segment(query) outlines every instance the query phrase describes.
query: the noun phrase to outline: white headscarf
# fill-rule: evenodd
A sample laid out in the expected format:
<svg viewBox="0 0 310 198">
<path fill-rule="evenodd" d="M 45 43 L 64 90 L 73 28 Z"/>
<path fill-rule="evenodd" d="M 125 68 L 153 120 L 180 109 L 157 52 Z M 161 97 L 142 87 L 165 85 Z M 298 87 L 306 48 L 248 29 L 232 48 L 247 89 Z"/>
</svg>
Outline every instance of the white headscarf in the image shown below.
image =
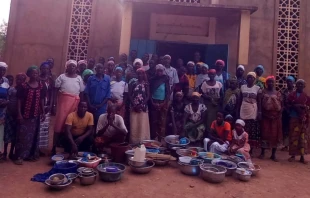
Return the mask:
<svg viewBox="0 0 310 198">
<path fill-rule="evenodd" d="M 157 66 L 156 64 L 156 70 L 158 70 L 159 69 L 164 71 L 165 69 L 165 68 L 162 64 L 158 64 Z"/>
<path fill-rule="evenodd" d="M 77 61 L 73 60 L 68 60 L 66 63 L 65 67 L 66 67 L 67 69 L 68 65 L 73 64 L 76 66 L 77 66 Z"/>
<path fill-rule="evenodd" d="M 78 60 L 78 65 L 83 64 L 87 65 L 87 60 L 80 60 L 79 62 Z"/>
<path fill-rule="evenodd" d="M 141 59 L 137 58 L 134 60 L 133 66 L 134 65 L 137 63 L 140 63 L 142 67 L 143 65 L 143 61 Z"/>
<path fill-rule="evenodd" d="M 243 120 L 239 119 L 237 121 L 236 119 L 236 124 L 239 124 L 244 127 L 245 126 L 245 122 Z"/>
<path fill-rule="evenodd" d="M 8 65 L 4 62 L 0 62 L 0 67 L 3 67 L 7 69 L 8 67 Z"/>
<path fill-rule="evenodd" d="M 171 56 L 167 54 L 168 55 L 166 55 L 162 58 L 167 58 L 171 59 Z"/>
<path fill-rule="evenodd" d="M 196 64 L 192 61 L 190 61 L 186 64 L 189 65 L 190 64 L 194 65 Z"/>
<path fill-rule="evenodd" d="M 240 68 L 244 71 L 245 71 L 245 67 L 242 65 L 240 65 L 236 68 L 239 69 Z"/>
</svg>

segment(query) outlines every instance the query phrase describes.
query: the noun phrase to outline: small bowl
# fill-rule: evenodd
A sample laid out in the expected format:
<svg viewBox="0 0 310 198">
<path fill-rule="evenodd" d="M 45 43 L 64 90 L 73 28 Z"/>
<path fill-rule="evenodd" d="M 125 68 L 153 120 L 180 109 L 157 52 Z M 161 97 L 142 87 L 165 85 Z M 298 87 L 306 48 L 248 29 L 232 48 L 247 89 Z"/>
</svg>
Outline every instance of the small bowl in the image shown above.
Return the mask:
<svg viewBox="0 0 310 198">
<path fill-rule="evenodd" d="M 190 163 L 192 159 L 192 157 L 185 156 L 183 157 L 179 157 L 179 161 L 182 163 L 186 164 L 190 164 Z"/>
<path fill-rule="evenodd" d="M 64 183 L 65 181 L 65 179 L 67 179 L 65 175 L 64 174 L 56 173 L 58 174 L 54 174 L 49 177 L 50 182 L 49 183 L 53 185 L 60 185 Z"/>
<path fill-rule="evenodd" d="M 94 174 L 94 169 L 90 168 L 85 168 L 87 169 L 82 170 L 81 175 L 86 176 L 90 176 Z"/>
<path fill-rule="evenodd" d="M 240 162 L 239 164 L 238 162 L 238 167 L 241 168 L 243 168 L 252 172 L 252 176 L 257 176 L 261 169 L 262 168 L 258 165 L 252 163 L 246 162 Z"/>
<path fill-rule="evenodd" d="M 48 179 L 45 181 L 45 185 L 46 185 L 50 188 L 54 190 L 62 190 L 64 189 L 72 183 L 72 180 L 68 179 L 67 182 L 64 183 L 59 185 L 54 185 L 50 182 L 52 181 Z"/>
<path fill-rule="evenodd" d="M 146 165 L 147 161 L 147 159 L 144 160 L 144 162 L 141 162 L 133 161 L 133 157 L 129 158 L 129 165 L 133 166 L 134 167 L 141 167 Z"/>
<path fill-rule="evenodd" d="M 130 165 L 132 172 L 140 174 L 146 174 L 150 172 L 151 172 L 151 171 L 155 164 L 153 161 L 147 161 L 146 165 L 145 165 L 141 167 L 135 167 Z"/>
<path fill-rule="evenodd" d="M 84 172 L 82 171 L 88 168 L 85 167 L 81 167 L 77 169 L 78 174 L 79 173 L 80 173 Z"/>
<path fill-rule="evenodd" d="M 97 176 L 97 172 L 93 172 L 93 174 L 89 176 L 85 176 L 81 174 L 79 174 L 79 178 L 81 186 L 82 185 L 91 185 L 95 183 L 96 181 Z"/>
<path fill-rule="evenodd" d="M 153 160 L 156 166 L 165 166 L 169 164 L 169 160 Z"/>
<path fill-rule="evenodd" d="M 251 179 L 252 172 L 243 168 L 239 168 L 235 171 L 234 175 L 235 174 L 234 176 L 235 178 L 240 180 L 241 181 L 247 182 L 248 181 Z"/>
<path fill-rule="evenodd" d="M 69 173 L 65 175 L 67 176 L 66 177 L 71 180 L 73 181 L 71 182 L 74 182 L 78 176 L 76 173 Z"/>
<path fill-rule="evenodd" d="M 56 162 L 64 160 L 64 156 L 60 154 L 59 154 L 52 156 L 51 159 L 53 162 Z"/>
</svg>

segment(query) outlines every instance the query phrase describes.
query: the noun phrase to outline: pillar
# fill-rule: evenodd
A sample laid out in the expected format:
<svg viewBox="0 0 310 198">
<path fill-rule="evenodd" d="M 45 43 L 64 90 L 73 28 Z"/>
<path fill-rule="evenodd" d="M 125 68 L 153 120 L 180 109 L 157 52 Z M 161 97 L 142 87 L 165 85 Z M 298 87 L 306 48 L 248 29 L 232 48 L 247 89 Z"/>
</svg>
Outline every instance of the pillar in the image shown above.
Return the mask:
<svg viewBox="0 0 310 198">
<path fill-rule="evenodd" d="M 211 0 L 211 4 L 219 4 L 219 0 Z"/>
<path fill-rule="evenodd" d="M 250 34 L 250 15 L 251 15 L 250 11 L 246 10 L 242 10 L 241 13 L 239 39 L 239 49 L 238 64 L 241 64 L 248 65 L 249 50 Z"/>
<path fill-rule="evenodd" d="M 119 54 L 124 53 L 126 53 L 128 56 L 129 54 L 130 47 L 131 33 L 133 9 L 133 6 L 131 2 L 124 2 L 123 5 L 123 13 L 121 29 L 120 46 L 119 50 Z"/>
</svg>

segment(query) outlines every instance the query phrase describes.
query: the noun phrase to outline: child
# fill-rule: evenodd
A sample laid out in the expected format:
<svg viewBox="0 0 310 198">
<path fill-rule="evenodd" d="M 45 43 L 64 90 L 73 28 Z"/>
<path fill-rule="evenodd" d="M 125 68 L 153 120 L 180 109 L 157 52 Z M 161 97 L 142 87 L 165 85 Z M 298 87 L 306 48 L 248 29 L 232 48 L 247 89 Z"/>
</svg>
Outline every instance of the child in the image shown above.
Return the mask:
<svg viewBox="0 0 310 198">
<path fill-rule="evenodd" d="M 234 154 L 233 155 L 237 153 L 242 154 L 247 162 L 251 162 L 250 154 L 249 153 L 250 149 L 250 145 L 248 143 L 248 136 L 247 132 L 244 131 L 245 122 L 243 120 L 239 119 L 236 121 L 235 128 L 232 133 L 233 137 L 232 143 L 231 144 L 228 150 L 230 154 Z"/>
<path fill-rule="evenodd" d="M 4 151 L 3 156 L 4 154 L 4 159 L 6 159 L 7 155 L 8 144 L 11 143 L 10 153 L 9 154 L 9 158 L 12 159 L 14 154 L 15 144 L 17 125 L 17 100 L 16 95 L 17 91 L 17 87 L 24 83 L 26 79 L 26 75 L 24 74 L 18 74 L 16 77 L 16 87 L 13 86 L 14 82 L 14 77 L 11 75 L 7 75 L 7 78 L 9 82 L 10 87 L 8 91 L 8 95 L 9 103 L 7 107 L 6 119 L 5 123 L 4 134 Z"/>
</svg>

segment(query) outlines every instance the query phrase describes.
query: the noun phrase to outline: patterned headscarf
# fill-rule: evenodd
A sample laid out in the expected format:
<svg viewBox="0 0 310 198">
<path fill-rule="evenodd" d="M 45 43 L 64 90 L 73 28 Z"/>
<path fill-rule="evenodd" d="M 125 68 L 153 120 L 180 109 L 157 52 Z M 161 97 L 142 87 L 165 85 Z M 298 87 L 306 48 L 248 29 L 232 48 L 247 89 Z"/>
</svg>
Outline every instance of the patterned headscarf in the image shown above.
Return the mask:
<svg viewBox="0 0 310 198">
<path fill-rule="evenodd" d="M 287 76 L 286 80 L 289 80 L 293 82 L 294 83 L 296 81 L 294 77 L 292 76 Z"/>
<path fill-rule="evenodd" d="M 211 69 L 207 72 L 210 74 L 216 74 L 216 70 L 215 69 Z"/>
<path fill-rule="evenodd" d="M 193 96 L 202 97 L 200 96 L 203 95 L 198 92 L 193 92 L 192 94 L 192 98 Z"/>
<path fill-rule="evenodd" d="M 117 70 L 122 71 L 123 71 L 123 68 L 121 67 L 117 67 L 116 66 L 115 71 L 119 71 Z"/>
<path fill-rule="evenodd" d="M 80 60 L 79 62 L 78 60 L 78 65 L 83 64 L 87 65 L 87 60 Z"/>
<path fill-rule="evenodd" d="M 157 64 L 156 66 L 156 70 L 163 70 L 164 72 L 165 68 L 162 64 Z"/>
<path fill-rule="evenodd" d="M 31 73 L 33 70 L 38 70 L 38 67 L 34 65 L 32 66 L 31 66 L 27 69 L 26 74 L 29 78 Z"/>
<path fill-rule="evenodd" d="M 264 67 L 262 65 L 258 65 L 255 69 L 254 71 L 256 71 L 258 68 L 262 70 L 264 74 Z"/>
<path fill-rule="evenodd" d="M 4 62 L 0 62 L 0 67 L 6 68 L 7 70 L 8 66 L 5 62 Z"/>
<path fill-rule="evenodd" d="M 87 70 L 84 70 L 82 74 L 82 75 L 83 80 L 86 75 L 91 75 L 95 73 L 90 69 L 85 69 Z"/>
<path fill-rule="evenodd" d="M 73 65 L 77 66 L 77 61 L 73 60 L 68 60 L 65 65 L 65 69 L 66 68 L 71 64 L 75 64 Z"/>
<path fill-rule="evenodd" d="M 269 76 L 266 78 L 266 82 L 269 80 L 275 80 L 275 77 L 273 76 Z"/>
<path fill-rule="evenodd" d="M 306 83 L 306 81 L 302 79 L 298 79 L 296 82 L 296 84 L 299 83 L 301 83 L 305 85 Z"/>
<path fill-rule="evenodd" d="M 225 67 L 225 62 L 222 60 L 217 60 L 215 63 L 216 66 Z"/>
<path fill-rule="evenodd" d="M 137 58 L 136 60 L 135 58 L 133 65 L 137 64 L 135 63 L 140 63 L 141 67 L 143 65 L 143 61 L 141 59 Z"/>
<path fill-rule="evenodd" d="M 249 76 L 251 76 L 255 78 L 255 80 L 257 76 L 255 72 L 250 72 L 246 75 Z"/>
</svg>

